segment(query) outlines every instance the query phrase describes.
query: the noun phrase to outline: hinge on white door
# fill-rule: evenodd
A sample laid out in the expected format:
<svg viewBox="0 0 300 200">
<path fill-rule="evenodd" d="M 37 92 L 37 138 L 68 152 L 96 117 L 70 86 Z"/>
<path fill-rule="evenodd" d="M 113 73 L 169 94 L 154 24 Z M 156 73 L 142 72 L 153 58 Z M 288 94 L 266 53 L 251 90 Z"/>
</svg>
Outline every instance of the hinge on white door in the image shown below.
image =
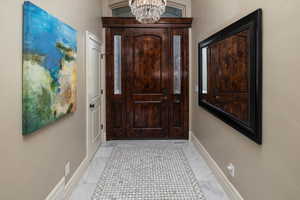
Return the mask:
<svg viewBox="0 0 300 200">
<path fill-rule="evenodd" d="M 101 55 L 101 59 L 103 59 L 105 55 L 105 53 L 102 53 Z"/>
<path fill-rule="evenodd" d="M 100 127 L 101 127 L 101 129 L 102 131 L 104 127 L 102 123 Z"/>
</svg>

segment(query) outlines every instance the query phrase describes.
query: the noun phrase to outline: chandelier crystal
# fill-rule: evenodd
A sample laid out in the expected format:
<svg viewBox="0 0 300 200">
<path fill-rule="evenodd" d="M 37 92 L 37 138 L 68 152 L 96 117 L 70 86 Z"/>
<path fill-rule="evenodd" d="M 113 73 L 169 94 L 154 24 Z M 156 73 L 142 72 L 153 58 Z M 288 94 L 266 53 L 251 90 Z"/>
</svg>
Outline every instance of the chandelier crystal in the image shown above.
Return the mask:
<svg viewBox="0 0 300 200">
<path fill-rule="evenodd" d="M 131 9 L 132 14 L 134 15 L 139 22 L 144 23 L 153 23 L 158 21 L 163 13 L 165 12 L 165 9 L 167 4 L 167 0 L 129 0 L 129 5 Z"/>
</svg>

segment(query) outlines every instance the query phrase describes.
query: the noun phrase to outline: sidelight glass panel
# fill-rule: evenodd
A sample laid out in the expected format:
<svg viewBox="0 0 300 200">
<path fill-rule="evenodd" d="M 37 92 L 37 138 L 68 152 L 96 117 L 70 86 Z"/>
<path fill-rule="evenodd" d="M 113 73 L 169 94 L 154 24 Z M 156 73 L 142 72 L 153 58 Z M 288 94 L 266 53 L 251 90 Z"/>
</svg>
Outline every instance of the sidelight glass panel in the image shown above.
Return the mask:
<svg viewBox="0 0 300 200">
<path fill-rule="evenodd" d="M 179 35 L 175 35 L 173 38 L 173 62 L 174 80 L 173 86 L 174 88 L 174 94 L 181 94 L 181 36 Z"/>
<path fill-rule="evenodd" d="M 114 94 L 121 94 L 122 90 L 121 92 L 121 36 L 119 35 L 115 35 L 114 38 Z"/>
<path fill-rule="evenodd" d="M 207 80 L 208 82 L 207 77 L 207 47 L 203 48 L 202 49 L 202 94 L 207 94 Z"/>
</svg>

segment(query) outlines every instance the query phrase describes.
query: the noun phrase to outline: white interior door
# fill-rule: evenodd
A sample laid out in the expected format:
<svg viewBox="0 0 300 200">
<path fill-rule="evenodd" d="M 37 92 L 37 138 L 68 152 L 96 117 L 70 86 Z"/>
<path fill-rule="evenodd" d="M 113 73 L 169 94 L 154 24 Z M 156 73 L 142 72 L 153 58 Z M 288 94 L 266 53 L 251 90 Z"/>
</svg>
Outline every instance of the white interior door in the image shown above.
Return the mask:
<svg viewBox="0 0 300 200">
<path fill-rule="evenodd" d="M 87 32 L 87 39 L 86 43 L 87 47 L 86 49 L 87 79 L 87 100 L 88 104 L 87 121 L 87 153 L 89 161 L 97 150 L 101 142 L 101 136 L 102 132 L 101 123 L 102 122 L 101 115 L 102 112 L 101 91 L 101 44 L 97 38 L 92 34 Z"/>
</svg>

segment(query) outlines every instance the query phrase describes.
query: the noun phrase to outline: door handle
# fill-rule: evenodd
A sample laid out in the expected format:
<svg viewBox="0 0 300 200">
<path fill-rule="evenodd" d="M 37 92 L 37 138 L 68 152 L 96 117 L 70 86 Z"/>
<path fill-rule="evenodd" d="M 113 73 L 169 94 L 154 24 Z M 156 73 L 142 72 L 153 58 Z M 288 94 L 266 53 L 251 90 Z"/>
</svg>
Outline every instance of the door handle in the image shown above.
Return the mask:
<svg viewBox="0 0 300 200">
<path fill-rule="evenodd" d="M 162 92 L 164 96 L 167 96 L 168 95 L 168 91 L 165 87 L 163 90 L 162 88 Z"/>
<path fill-rule="evenodd" d="M 90 104 L 89 108 L 90 107 L 91 108 L 95 108 L 95 104 Z"/>
</svg>

